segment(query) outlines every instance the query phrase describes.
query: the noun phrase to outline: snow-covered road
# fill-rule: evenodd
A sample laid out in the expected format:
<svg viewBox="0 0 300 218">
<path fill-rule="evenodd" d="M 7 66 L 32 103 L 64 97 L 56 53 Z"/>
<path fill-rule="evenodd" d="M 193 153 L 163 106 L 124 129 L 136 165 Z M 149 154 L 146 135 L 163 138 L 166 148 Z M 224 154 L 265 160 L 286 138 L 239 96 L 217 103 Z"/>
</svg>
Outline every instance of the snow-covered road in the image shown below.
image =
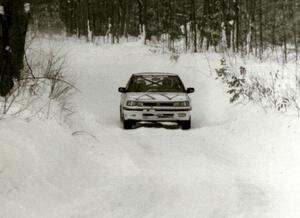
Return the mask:
<svg viewBox="0 0 300 218">
<path fill-rule="evenodd" d="M 30 148 L 27 155 L 37 157 L 30 167 L 38 166 L 30 179 L 23 175 L 27 185 L 19 185 L 19 176 L 12 173 L 10 179 L 18 186 L 17 190 L 6 194 L 0 191 L 0 203 L 6 206 L 0 207 L 0 217 L 7 218 L 21 217 L 70 218 L 207 218 L 284 218 L 299 217 L 300 211 L 297 206 L 300 201 L 299 174 L 299 120 L 272 113 L 266 114 L 254 106 L 236 106 L 230 105 L 224 86 L 214 79 L 214 70 L 219 64 L 221 56 L 214 54 L 183 54 L 177 63 L 170 61 L 169 55 L 157 54 L 149 51 L 149 47 L 142 46 L 136 42 L 109 47 L 100 47 L 81 43 L 67 42 L 66 45 L 70 50 L 68 61 L 71 74 L 76 75 L 77 87 L 82 91 L 74 96 L 72 102 L 77 112 L 70 117 L 67 122 L 71 129 L 60 135 L 57 129 L 51 148 L 35 149 L 34 142 L 39 143 L 38 139 L 32 139 L 27 143 Z M 116 88 L 124 86 L 132 72 L 159 71 L 179 73 L 185 84 L 196 88 L 196 93 L 191 95 L 193 102 L 192 129 L 188 131 L 167 127 L 142 127 L 128 131 L 122 130 L 119 118 L 119 95 Z M 41 132 L 45 132 L 49 128 L 63 128 L 51 122 L 44 122 Z M 38 165 L 49 155 L 55 155 L 54 162 L 51 158 L 42 167 Z M 32 124 L 11 122 L 11 126 L 23 126 L 27 128 Z M 4 147 L 7 157 L 14 156 L 8 147 Z M 36 129 L 41 129 L 40 122 L 36 121 Z M 12 186 L 6 176 L 6 187 Z M 5 164 L 0 164 L 0 180 L 2 165 L 5 172 Z M 18 140 L 11 139 L 11 143 L 17 144 Z M 0 122 L 1 134 L 4 127 Z M 4 201 L 4 196 L 8 198 L 8 202 Z M 0 135 L 0 142 L 5 141 Z M 6 189 L 2 184 L 0 190 Z M 37 187 L 29 186 L 36 183 Z M 26 158 L 22 163 L 26 165 Z M 20 208 L 13 211 L 16 206 Z"/>
</svg>

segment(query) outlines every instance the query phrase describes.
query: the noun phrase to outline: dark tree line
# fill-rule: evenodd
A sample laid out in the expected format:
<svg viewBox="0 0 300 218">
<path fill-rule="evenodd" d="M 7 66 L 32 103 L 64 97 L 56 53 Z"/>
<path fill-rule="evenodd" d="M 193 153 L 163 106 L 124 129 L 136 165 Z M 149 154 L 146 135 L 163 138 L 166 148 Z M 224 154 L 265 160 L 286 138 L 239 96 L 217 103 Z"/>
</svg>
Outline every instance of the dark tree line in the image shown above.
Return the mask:
<svg viewBox="0 0 300 218">
<path fill-rule="evenodd" d="M 186 50 L 198 51 L 222 45 L 223 49 L 231 49 L 234 51 L 254 52 L 260 58 L 267 47 L 273 49 L 277 46 L 283 46 L 286 55 L 289 49 L 287 45 L 293 45 L 296 52 L 298 53 L 299 34 L 300 24 L 300 10 L 298 0 L 59 0 L 36 0 L 38 9 L 39 5 L 43 5 L 44 9 L 36 11 L 40 13 L 45 10 L 52 15 L 48 16 L 51 22 L 57 23 L 61 20 L 69 36 L 75 35 L 79 37 L 84 36 L 91 38 L 95 36 L 105 36 L 111 34 L 111 43 L 117 43 L 121 37 L 136 36 L 144 34 L 146 39 L 150 39 L 154 37 L 159 39 L 162 34 L 168 34 L 169 40 L 184 39 Z M 42 18 L 48 17 L 44 15 Z"/>
</svg>

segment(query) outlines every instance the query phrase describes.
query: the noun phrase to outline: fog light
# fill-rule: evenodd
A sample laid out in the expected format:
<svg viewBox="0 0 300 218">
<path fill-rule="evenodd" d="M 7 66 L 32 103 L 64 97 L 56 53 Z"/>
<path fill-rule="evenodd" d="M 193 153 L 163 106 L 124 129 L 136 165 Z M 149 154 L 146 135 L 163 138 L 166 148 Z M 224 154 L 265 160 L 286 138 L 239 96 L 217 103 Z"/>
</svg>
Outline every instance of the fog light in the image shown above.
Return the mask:
<svg viewBox="0 0 300 218">
<path fill-rule="evenodd" d="M 178 117 L 186 117 L 186 113 L 180 113 L 179 112 Z"/>
</svg>

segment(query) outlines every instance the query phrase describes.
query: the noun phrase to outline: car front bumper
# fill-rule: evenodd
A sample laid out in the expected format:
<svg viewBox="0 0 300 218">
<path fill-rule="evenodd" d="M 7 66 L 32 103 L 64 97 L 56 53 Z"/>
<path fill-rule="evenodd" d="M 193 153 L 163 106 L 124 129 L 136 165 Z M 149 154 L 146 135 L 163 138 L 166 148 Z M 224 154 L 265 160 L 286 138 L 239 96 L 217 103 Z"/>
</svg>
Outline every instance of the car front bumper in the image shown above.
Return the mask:
<svg viewBox="0 0 300 218">
<path fill-rule="evenodd" d="M 191 113 L 191 107 L 179 108 L 135 108 L 123 107 L 123 114 L 124 120 L 148 121 L 157 121 L 155 122 L 162 121 L 160 122 L 167 121 L 187 121 L 190 119 Z"/>
</svg>

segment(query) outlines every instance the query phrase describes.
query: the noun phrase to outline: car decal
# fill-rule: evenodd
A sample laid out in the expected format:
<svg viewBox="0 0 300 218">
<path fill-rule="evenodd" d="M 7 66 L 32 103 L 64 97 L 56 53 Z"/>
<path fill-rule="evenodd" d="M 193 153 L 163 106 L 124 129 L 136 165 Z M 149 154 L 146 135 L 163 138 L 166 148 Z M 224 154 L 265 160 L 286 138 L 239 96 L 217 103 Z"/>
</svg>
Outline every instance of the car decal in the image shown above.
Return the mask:
<svg viewBox="0 0 300 218">
<path fill-rule="evenodd" d="M 152 100 L 156 100 L 156 98 L 152 96 L 147 94 L 144 94 L 134 99 L 139 100 L 150 100 L 148 99 Z M 147 99 L 143 97 L 149 97 Z"/>
<path fill-rule="evenodd" d="M 164 94 L 160 93 L 157 93 L 164 97 L 168 99 L 168 100 L 172 100 L 177 97 L 180 95 L 176 95 L 172 97 L 170 97 Z"/>
<path fill-rule="evenodd" d="M 148 94 L 144 94 L 140 96 L 135 98 L 135 100 L 157 100 L 155 97 Z M 165 94 L 160 93 L 156 93 L 164 97 L 169 100 L 173 100 L 175 98 L 179 96 L 178 94 L 173 96 L 169 96 Z"/>
</svg>

